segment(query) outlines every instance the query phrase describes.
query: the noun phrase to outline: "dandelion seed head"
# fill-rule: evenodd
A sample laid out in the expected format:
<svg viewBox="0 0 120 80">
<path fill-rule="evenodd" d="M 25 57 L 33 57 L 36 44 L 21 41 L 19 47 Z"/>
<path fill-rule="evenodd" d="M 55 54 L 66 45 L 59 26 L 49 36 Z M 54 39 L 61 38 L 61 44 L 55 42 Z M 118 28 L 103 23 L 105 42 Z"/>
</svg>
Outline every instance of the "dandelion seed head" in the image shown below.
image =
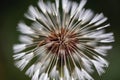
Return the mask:
<svg viewBox="0 0 120 80">
<path fill-rule="evenodd" d="M 31 25 L 27 25 L 26 23 L 22 22 L 21 21 L 18 25 L 18 30 L 23 35 L 20 35 L 19 39 L 21 43 L 19 44 L 15 44 L 13 47 L 14 53 L 13 57 L 15 61 L 15 65 L 21 70 L 23 70 L 27 68 L 25 74 L 32 78 L 30 79 L 33 80 L 94 80 L 94 78 L 90 75 L 94 72 L 97 71 L 98 75 L 102 75 L 105 71 L 105 68 L 109 65 L 108 61 L 103 58 L 112 47 L 109 43 L 114 42 L 113 32 L 106 33 L 105 28 L 106 28 L 111 25 L 107 22 L 107 17 L 104 16 L 103 13 L 99 13 L 95 14 L 91 9 L 85 9 L 84 7 L 87 1 L 88 0 L 81 0 L 79 4 L 73 1 L 67 0 L 56 0 L 53 3 L 49 1 L 46 2 L 42 0 L 38 0 L 38 6 L 29 6 L 28 12 L 24 14 L 26 18 L 32 21 Z M 29 69 L 28 67 L 25 66 L 29 66 Z"/>
</svg>

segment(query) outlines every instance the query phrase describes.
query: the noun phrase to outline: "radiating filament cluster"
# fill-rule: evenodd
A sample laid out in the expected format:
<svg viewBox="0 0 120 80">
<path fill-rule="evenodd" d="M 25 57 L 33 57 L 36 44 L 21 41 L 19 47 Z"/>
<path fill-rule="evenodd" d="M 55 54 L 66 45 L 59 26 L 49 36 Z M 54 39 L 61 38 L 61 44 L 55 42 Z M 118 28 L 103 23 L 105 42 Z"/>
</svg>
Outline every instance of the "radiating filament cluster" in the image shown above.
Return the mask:
<svg viewBox="0 0 120 80">
<path fill-rule="evenodd" d="M 77 2 L 69 0 L 55 0 L 55 2 L 54 2 L 39 0 L 38 2 L 38 6 L 29 6 L 28 12 L 26 14 L 25 12 L 25 17 L 31 21 L 30 25 L 24 22 L 20 22 L 18 25 L 18 31 L 22 34 L 19 36 L 20 44 L 15 44 L 13 47 L 14 53 L 13 57 L 15 61 L 15 65 L 21 70 L 25 69 L 26 73 L 25 74 L 32 78 L 30 79 L 33 80 L 94 80 L 94 79 L 91 74 L 97 71 L 98 75 L 100 75 L 105 72 L 105 68 L 109 65 L 108 63 L 103 57 L 107 55 L 107 51 L 111 49 L 113 47 L 109 44 L 114 41 L 113 33 L 111 32 L 106 33 L 105 28 L 111 25 L 107 23 L 107 18 L 101 13 L 99 13 L 95 14 L 92 10 L 88 9 L 85 9 L 84 6 L 86 4 L 87 0 L 81 0 L 79 4 Z"/>
</svg>

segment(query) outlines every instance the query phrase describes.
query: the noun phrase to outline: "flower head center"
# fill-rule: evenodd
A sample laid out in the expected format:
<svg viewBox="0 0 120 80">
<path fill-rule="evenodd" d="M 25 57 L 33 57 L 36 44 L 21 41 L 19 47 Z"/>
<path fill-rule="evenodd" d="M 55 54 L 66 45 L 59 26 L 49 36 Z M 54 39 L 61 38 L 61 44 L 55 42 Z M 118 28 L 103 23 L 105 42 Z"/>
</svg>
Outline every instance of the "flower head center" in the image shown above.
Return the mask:
<svg viewBox="0 0 120 80">
<path fill-rule="evenodd" d="M 59 55 L 63 54 L 67 55 L 73 53 L 77 48 L 76 44 L 79 42 L 77 36 L 77 34 L 73 31 L 71 31 L 67 29 L 61 28 L 63 29 L 61 29 L 57 31 L 51 32 L 50 34 L 46 39 L 46 43 L 51 43 L 48 47 L 47 45 L 47 50 L 50 51 L 51 51 L 51 53 Z"/>
</svg>

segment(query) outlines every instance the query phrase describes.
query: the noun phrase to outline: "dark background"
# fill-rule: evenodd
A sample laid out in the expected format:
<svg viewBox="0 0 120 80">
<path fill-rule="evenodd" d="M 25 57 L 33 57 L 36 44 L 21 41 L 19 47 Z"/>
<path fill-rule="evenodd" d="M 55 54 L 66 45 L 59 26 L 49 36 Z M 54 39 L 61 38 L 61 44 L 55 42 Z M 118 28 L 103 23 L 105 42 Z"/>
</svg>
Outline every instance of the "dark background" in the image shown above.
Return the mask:
<svg viewBox="0 0 120 80">
<path fill-rule="evenodd" d="M 31 79 L 24 75 L 24 72 L 19 71 L 13 64 L 12 56 L 13 54 L 12 48 L 13 44 L 17 43 L 18 41 L 18 37 L 19 33 L 16 31 L 16 27 L 18 23 L 20 20 L 24 20 L 24 16 L 23 15 L 27 10 L 28 6 L 32 4 L 37 4 L 37 0 L 1 0 L 0 3 L 0 80 L 29 80 Z M 108 52 L 109 56 L 108 54 L 107 58 L 110 63 L 110 65 L 105 74 L 104 73 L 101 77 L 102 80 L 120 80 L 120 0 L 89 0 L 86 6 L 86 8 L 88 8 L 92 9 L 95 13 L 98 12 L 103 12 L 105 16 L 107 16 L 111 25 L 109 28 L 110 30 L 114 32 L 115 40 L 115 41 L 113 44 L 113 49 Z M 78 1 L 80 0 L 76 0 Z"/>
</svg>

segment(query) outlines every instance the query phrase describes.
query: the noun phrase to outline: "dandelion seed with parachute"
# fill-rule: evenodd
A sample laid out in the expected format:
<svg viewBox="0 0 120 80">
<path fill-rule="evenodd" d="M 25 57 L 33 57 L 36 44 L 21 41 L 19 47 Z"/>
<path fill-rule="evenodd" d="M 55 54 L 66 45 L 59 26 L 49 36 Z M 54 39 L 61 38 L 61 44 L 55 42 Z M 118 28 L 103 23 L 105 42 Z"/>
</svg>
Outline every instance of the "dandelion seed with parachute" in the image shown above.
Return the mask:
<svg viewBox="0 0 120 80">
<path fill-rule="evenodd" d="M 28 12 L 26 14 L 25 12 L 25 17 L 31 21 L 33 22 L 29 25 L 21 21 L 18 25 L 18 31 L 21 32 L 19 39 L 21 43 L 19 44 L 15 44 L 13 47 L 14 53 L 13 57 L 15 61 L 15 65 L 21 70 L 26 70 L 25 74 L 32 78 L 30 79 L 33 80 L 94 80 L 94 78 L 90 75 L 94 72 L 97 71 L 98 75 L 100 75 L 104 73 L 105 72 L 105 68 L 109 65 L 107 61 L 103 57 L 107 56 L 107 51 L 111 49 L 113 47 L 109 44 L 114 41 L 113 33 L 111 32 L 107 33 L 104 29 L 111 25 L 107 22 L 107 17 L 106 17 L 101 13 L 96 14 L 90 9 L 85 9 L 84 7 L 87 1 L 88 0 L 82 0 L 78 3 L 74 1 L 68 0 L 55 0 L 55 2 L 54 2 L 39 0 L 38 2 L 38 6 L 29 6 Z"/>
</svg>

